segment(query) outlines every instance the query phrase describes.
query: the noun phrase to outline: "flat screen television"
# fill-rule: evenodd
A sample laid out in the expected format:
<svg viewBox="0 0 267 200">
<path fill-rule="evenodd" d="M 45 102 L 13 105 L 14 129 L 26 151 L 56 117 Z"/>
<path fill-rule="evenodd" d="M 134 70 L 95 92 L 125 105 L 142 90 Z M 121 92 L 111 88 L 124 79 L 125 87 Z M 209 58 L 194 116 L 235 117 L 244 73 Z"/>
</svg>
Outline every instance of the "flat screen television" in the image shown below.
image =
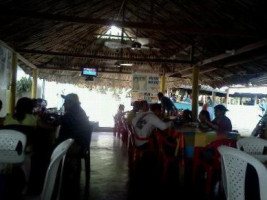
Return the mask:
<svg viewBox="0 0 267 200">
<path fill-rule="evenodd" d="M 96 67 L 82 67 L 82 72 L 80 73 L 84 76 L 97 76 L 98 74 L 98 68 Z"/>
</svg>

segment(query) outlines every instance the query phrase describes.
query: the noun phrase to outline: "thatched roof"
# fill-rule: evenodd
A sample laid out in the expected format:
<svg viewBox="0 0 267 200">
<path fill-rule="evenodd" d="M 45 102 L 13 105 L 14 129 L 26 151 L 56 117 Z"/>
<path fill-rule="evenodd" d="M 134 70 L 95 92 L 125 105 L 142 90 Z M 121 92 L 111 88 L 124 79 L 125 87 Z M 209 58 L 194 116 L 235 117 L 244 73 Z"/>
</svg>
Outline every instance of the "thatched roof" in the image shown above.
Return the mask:
<svg viewBox="0 0 267 200">
<path fill-rule="evenodd" d="M 108 1 L 100 0 L 77 0 L 73 1 L 37 0 L 18 1 L 2 0 L 0 4 L 0 38 L 40 69 L 40 77 L 51 80 L 89 85 L 104 83 L 110 85 L 129 86 L 131 82 L 131 72 L 142 71 L 167 75 L 167 84 L 170 88 L 176 85 L 190 83 L 192 76 L 192 66 L 196 65 L 200 66 L 200 83 L 218 87 L 226 85 L 250 83 L 250 79 L 257 80 L 254 84 L 262 84 L 266 83 L 265 79 L 258 79 L 262 73 L 267 73 L 267 37 L 267 14 L 266 10 L 267 4 L 266 0 L 237 0 L 233 1 L 217 0 L 195 1 L 155 0 L 146 1 L 134 0 L 112 0 Z M 99 66 L 100 75 L 94 82 L 85 82 L 84 77 L 80 77 L 80 68 L 85 65 Z M 123 28 L 124 35 L 111 36 L 106 34 L 112 24 Z M 140 38 L 145 38 L 146 44 L 141 44 L 141 50 L 133 50 L 129 47 L 136 41 L 140 43 Z M 107 45 L 106 41 L 120 43 L 126 48 L 115 49 Z M 134 66 L 120 66 L 122 62 L 132 63 Z"/>
</svg>

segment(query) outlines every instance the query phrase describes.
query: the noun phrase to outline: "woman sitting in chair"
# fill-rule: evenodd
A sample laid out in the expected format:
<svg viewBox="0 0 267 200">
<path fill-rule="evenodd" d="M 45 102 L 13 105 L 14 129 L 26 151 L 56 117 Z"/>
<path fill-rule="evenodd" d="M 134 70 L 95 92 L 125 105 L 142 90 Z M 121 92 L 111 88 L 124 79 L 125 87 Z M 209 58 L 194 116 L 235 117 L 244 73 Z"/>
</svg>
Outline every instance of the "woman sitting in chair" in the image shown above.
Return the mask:
<svg viewBox="0 0 267 200">
<path fill-rule="evenodd" d="M 37 118 L 33 115 L 33 111 L 34 103 L 32 99 L 25 97 L 19 99 L 16 105 L 15 112 L 13 115 L 9 114 L 8 113 L 4 121 L 4 126 L 9 125 L 21 125 L 37 127 Z"/>
</svg>

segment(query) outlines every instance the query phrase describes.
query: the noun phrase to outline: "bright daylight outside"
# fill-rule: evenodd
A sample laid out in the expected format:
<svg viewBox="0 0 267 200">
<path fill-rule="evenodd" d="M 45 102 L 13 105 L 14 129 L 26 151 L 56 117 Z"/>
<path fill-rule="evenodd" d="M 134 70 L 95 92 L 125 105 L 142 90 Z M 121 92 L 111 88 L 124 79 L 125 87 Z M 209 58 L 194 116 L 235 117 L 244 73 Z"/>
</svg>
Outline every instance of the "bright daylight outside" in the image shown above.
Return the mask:
<svg viewBox="0 0 267 200">
<path fill-rule="evenodd" d="M 55 108 L 60 111 L 64 101 L 61 97 L 62 93 L 64 95 L 71 93 L 76 93 L 79 97 L 80 102 L 82 107 L 85 111 L 90 121 L 99 122 L 100 127 L 114 127 L 114 121 L 113 117 L 116 113 L 118 109 L 119 104 L 125 104 L 125 110 L 131 110 L 131 99 L 127 95 L 130 90 L 122 89 L 112 90 L 107 88 L 100 90 L 90 90 L 87 88 L 80 88 L 74 85 L 68 84 L 64 84 L 53 82 L 47 82 L 43 83 L 43 80 L 38 79 L 38 90 L 41 97 L 47 100 L 47 108 Z M 19 81 L 23 77 L 28 77 L 21 68 L 20 70 L 19 68 L 17 76 Z M 44 91 L 40 91 L 42 87 Z"/>
<path fill-rule="evenodd" d="M 83 108 L 91 121 L 98 122 L 100 127 L 114 127 L 114 121 L 113 117 L 116 113 L 118 109 L 119 104 L 125 104 L 125 111 L 128 111 L 132 109 L 131 103 L 131 99 L 129 96 L 130 89 L 120 89 L 101 88 L 101 90 L 90 90 L 87 88 L 80 88 L 74 85 L 68 84 L 64 84 L 53 82 L 45 81 L 38 79 L 38 89 L 40 96 L 47 100 L 47 108 L 55 108 L 60 111 L 64 101 L 61 97 L 62 94 L 75 93 L 79 96 L 82 108 Z M 225 114 L 232 120 L 233 130 L 238 130 L 240 134 L 245 136 L 250 135 L 260 119 L 261 111 L 259 104 L 251 105 L 245 105 L 248 103 L 245 102 L 241 105 L 233 102 L 237 100 L 232 98 L 233 104 L 228 104 L 227 107 L 230 110 Z M 231 94 L 238 92 L 251 93 L 258 93 L 267 94 L 267 87 L 249 88 L 243 88 L 237 87 L 235 88 L 231 88 L 230 93 Z M 18 81 L 23 77 L 29 77 L 20 68 L 18 71 Z M 41 88 L 45 89 L 41 92 Z"/>
</svg>

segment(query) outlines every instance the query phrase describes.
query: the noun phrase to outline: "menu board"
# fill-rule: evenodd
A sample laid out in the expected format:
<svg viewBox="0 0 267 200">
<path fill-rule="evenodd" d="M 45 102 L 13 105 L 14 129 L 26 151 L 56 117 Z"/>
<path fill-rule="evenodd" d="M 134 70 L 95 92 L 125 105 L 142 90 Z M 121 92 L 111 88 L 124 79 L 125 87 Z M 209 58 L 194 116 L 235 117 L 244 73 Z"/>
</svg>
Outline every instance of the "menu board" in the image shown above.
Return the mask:
<svg viewBox="0 0 267 200">
<path fill-rule="evenodd" d="M 141 100 L 147 100 L 149 103 L 154 102 L 158 102 L 158 99 L 157 94 L 159 90 L 159 75 L 157 74 L 137 73 L 133 73 L 132 76 L 132 101 Z"/>
</svg>

